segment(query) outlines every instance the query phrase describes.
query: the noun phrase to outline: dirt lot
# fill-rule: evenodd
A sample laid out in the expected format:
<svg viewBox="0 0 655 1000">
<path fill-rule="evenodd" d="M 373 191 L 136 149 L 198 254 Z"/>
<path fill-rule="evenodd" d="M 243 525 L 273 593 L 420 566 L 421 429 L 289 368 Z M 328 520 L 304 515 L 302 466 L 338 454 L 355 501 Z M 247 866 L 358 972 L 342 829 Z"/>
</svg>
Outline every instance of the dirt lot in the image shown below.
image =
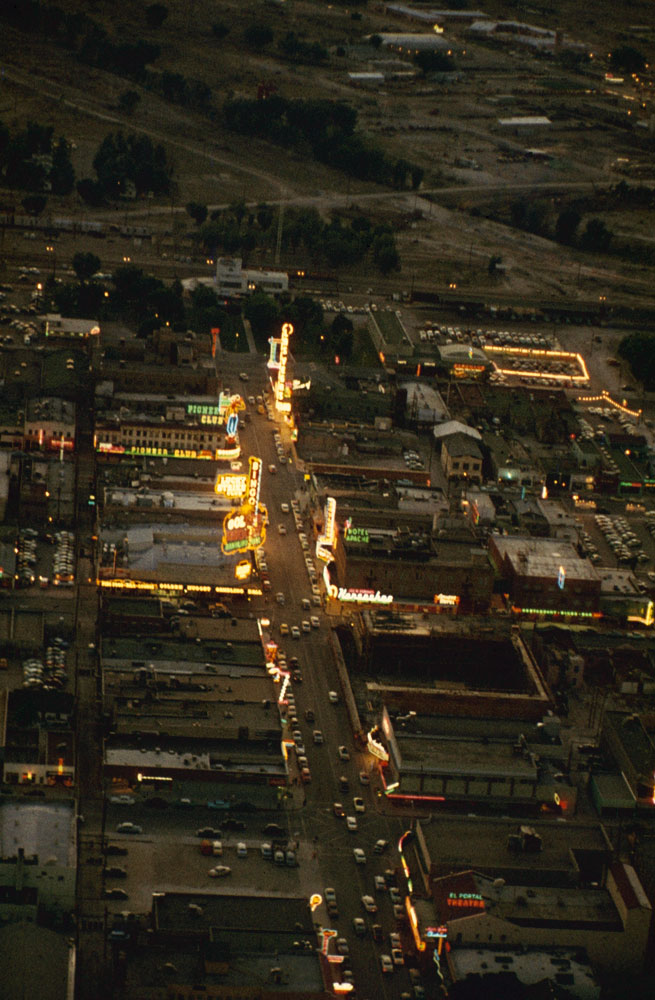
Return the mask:
<svg viewBox="0 0 655 1000">
<path fill-rule="evenodd" d="M 157 67 L 207 82 L 218 108 L 227 96 L 255 97 L 262 82 L 286 97 L 325 97 L 346 101 L 358 110 L 360 128 L 392 156 L 404 156 L 426 172 L 419 193 L 401 193 L 358 182 L 299 154 L 225 132 L 219 122 L 171 104 L 136 85 L 141 100 L 131 117 L 118 111 L 118 96 L 133 84 L 110 73 L 81 66 L 64 51 L 8 30 L 0 118 L 12 128 L 29 119 L 51 124 L 75 144 L 74 163 L 78 178 L 92 174 L 92 160 L 100 140 L 112 129 L 136 130 L 164 143 L 175 165 L 176 193 L 166 202 L 120 206 L 121 215 L 145 218 L 151 228 L 192 227 L 183 206 L 192 199 L 219 207 L 239 199 L 316 205 L 327 218 L 331 211 L 362 211 L 395 227 L 403 271 L 385 283 L 390 291 L 415 286 L 474 288 L 521 295 L 589 297 L 602 294 L 630 300 L 651 299 L 652 269 L 611 256 L 580 252 L 483 217 L 490 205 L 516 198 L 545 201 L 554 217 L 569 197 L 617 182 L 616 159 L 650 163 L 648 123 L 652 112 L 650 79 L 611 87 L 605 83 L 606 52 L 612 44 L 626 44 L 627 24 L 649 24 L 650 6 L 645 3 L 603 5 L 603 18 L 586 16 L 573 0 L 527 10 L 518 4 L 491 4 L 503 17 L 524 17 L 541 27 L 558 28 L 593 51 L 601 41 L 603 56 L 595 55 L 582 74 L 567 68 L 559 57 L 539 55 L 516 42 L 491 44 L 472 41 L 464 26 L 445 25 L 459 73 L 447 81 L 431 78 L 390 80 L 369 90 L 351 85 L 348 71 L 412 69 L 412 62 L 368 44 L 364 37 L 382 31 L 423 31 L 421 24 L 394 16 L 373 2 L 355 9 L 315 2 L 206 4 L 169 0 L 169 19 L 157 31 L 145 28 L 141 3 L 116 5 L 101 0 L 91 5 L 66 0 L 65 9 L 85 10 L 119 37 L 142 37 L 161 46 Z M 278 58 L 277 42 L 288 31 L 326 46 L 330 58 L 320 67 L 292 64 Z M 649 242 L 652 212 L 613 208 L 606 221 L 615 232 Z M 275 41 L 259 53 L 244 48 L 243 31 L 256 18 L 272 30 Z M 50 199 L 48 212 L 89 216 L 75 195 L 69 199 Z M 500 117 L 547 116 L 552 124 L 524 129 L 499 125 Z M 346 275 L 356 285 L 382 280 L 365 266 Z M 502 257 L 503 275 L 490 277 L 488 268 L 491 255 Z M 231 28 L 228 35 L 217 40 L 210 27 L 219 20 Z M 647 53 L 653 44 L 637 34 L 635 45 Z M 526 148 L 545 152 L 543 160 L 523 156 Z M 115 209 L 94 214 L 115 219 Z"/>
</svg>

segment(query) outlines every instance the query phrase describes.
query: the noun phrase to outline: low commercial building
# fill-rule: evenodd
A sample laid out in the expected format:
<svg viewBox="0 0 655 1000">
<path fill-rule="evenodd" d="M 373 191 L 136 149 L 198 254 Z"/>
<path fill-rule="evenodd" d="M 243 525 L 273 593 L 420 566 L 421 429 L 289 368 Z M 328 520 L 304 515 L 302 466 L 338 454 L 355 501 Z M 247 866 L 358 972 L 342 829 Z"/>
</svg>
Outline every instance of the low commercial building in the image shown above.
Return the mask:
<svg viewBox="0 0 655 1000">
<path fill-rule="evenodd" d="M 601 747 L 613 759 L 625 781 L 628 785 L 639 811 L 652 814 L 655 807 L 655 746 L 638 715 L 626 712 L 606 711 L 603 715 L 600 742 Z"/>
<path fill-rule="evenodd" d="M 9 786 L 71 787 L 75 780 L 74 698 L 72 694 L 62 691 L 20 687 L 4 693 L 0 700 L 0 733 L 2 737 L 2 781 Z"/>
<path fill-rule="evenodd" d="M 441 456 L 441 464 L 448 481 L 469 482 L 480 484 L 482 480 L 482 466 L 483 456 L 476 442 L 469 435 L 457 433 L 442 439 Z"/>
<path fill-rule="evenodd" d="M 599 974 L 612 973 L 638 974 L 643 972 L 652 913 L 650 903 L 632 866 L 616 861 L 609 866 L 604 885 L 591 889 L 511 885 L 470 870 L 433 881 L 433 895 L 436 924 L 445 928 L 451 949 L 459 947 L 526 947 L 530 948 L 575 947 L 586 950 L 593 967 Z"/>
<path fill-rule="evenodd" d="M 26 450 L 33 450 L 71 452 L 75 449 L 75 425 L 76 421 L 75 404 L 59 397 L 42 397 L 28 400 L 25 413 L 24 436 Z"/>
<path fill-rule="evenodd" d="M 489 540 L 489 555 L 506 584 L 513 608 L 522 613 L 586 617 L 599 617 L 601 582 L 599 574 L 591 562 L 581 558 L 571 544 L 559 539 L 533 538 L 492 534 Z"/>
<path fill-rule="evenodd" d="M 215 288 L 219 296 L 236 297 L 246 296 L 255 291 L 261 291 L 271 295 L 278 295 L 289 290 L 289 278 L 286 272 L 269 270 L 243 269 L 241 258 L 218 258 L 216 266 L 216 279 Z"/>
<path fill-rule="evenodd" d="M 0 917 L 3 923 L 26 920 L 32 922 L 47 913 L 54 919 L 63 919 L 73 912 L 75 903 L 76 867 L 76 822 L 73 802 L 40 802 L 14 801 L 0 804 Z"/>
<path fill-rule="evenodd" d="M 191 998 L 199 995 L 217 1000 L 251 997 L 261 1000 L 327 1000 L 334 996 L 332 975 L 335 966 L 330 964 L 322 950 L 308 901 L 301 897 L 204 893 L 163 893 L 153 897 L 152 926 L 146 947 L 129 951 L 125 958 L 122 993 L 126 1000 L 159 1000 L 163 996 Z"/>
<path fill-rule="evenodd" d="M 101 332 L 98 320 L 81 318 L 63 317 L 59 314 L 48 314 L 38 317 L 47 340 L 76 341 L 99 337 Z"/>
</svg>

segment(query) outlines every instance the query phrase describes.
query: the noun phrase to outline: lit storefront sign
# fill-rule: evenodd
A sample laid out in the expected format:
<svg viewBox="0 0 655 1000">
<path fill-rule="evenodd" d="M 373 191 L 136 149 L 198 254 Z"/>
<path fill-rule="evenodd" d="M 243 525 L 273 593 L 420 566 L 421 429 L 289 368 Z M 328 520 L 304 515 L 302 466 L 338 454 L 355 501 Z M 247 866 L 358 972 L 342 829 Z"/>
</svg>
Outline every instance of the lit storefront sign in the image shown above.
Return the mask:
<svg viewBox="0 0 655 1000">
<path fill-rule="evenodd" d="M 246 595 L 251 597 L 262 596 L 263 592 L 260 587 L 251 587 L 220 585 L 213 586 L 138 580 L 124 578 L 114 579 L 108 579 L 96 578 L 96 585 L 104 589 L 158 592 L 156 591 L 187 593 L 205 593 Z"/>
<path fill-rule="evenodd" d="M 367 737 L 367 748 L 370 753 L 378 759 L 384 762 L 389 762 L 389 754 L 381 742 L 376 738 L 380 732 L 377 726 L 368 732 Z"/>
<path fill-rule="evenodd" d="M 241 560 L 235 567 L 235 578 L 241 580 L 246 580 L 251 576 L 252 570 L 252 565 L 249 560 Z"/>
<path fill-rule="evenodd" d="M 263 545 L 265 540 L 267 514 L 266 509 L 259 501 L 261 485 L 262 463 L 260 458 L 252 456 L 249 459 L 249 473 L 247 481 L 244 501 L 238 510 L 229 513 L 224 517 L 221 545 L 222 550 L 226 555 L 253 550 Z"/>
<path fill-rule="evenodd" d="M 393 595 L 389 595 L 383 594 L 379 591 L 374 591 L 370 589 L 344 588 L 331 584 L 328 591 L 330 598 L 343 602 L 386 605 L 393 603 Z"/>
<path fill-rule="evenodd" d="M 435 594 L 433 600 L 435 604 L 441 607 L 456 607 L 460 604 L 460 599 L 459 595 Z"/>
<path fill-rule="evenodd" d="M 97 451 L 104 454 L 116 454 L 134 456 L 198 459 L 217 460 L 221 456 L 218 451 L 207 449 L 198 450 L 194 449 L 170 449 L 161 447 L 139 446 L 127 446 L 111 442 L 99 441 L 96 447 Z M 234 457 L 238 457 L 238 451 Z"/>
<path fill-rule="evenodd" d="M 218 473 L 214 487 L 214 492 L 218 495 L 230 498 L 242 498 L 246 494 L 248 478 L 245 474 Z"/>
</svg>

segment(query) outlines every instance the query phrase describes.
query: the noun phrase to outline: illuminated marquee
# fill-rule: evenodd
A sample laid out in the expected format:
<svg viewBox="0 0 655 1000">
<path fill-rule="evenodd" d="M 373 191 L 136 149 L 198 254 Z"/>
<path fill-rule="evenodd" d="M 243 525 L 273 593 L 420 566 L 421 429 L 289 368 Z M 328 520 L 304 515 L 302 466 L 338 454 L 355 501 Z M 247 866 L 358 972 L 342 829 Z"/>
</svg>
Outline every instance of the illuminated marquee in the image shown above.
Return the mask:
<svg viewBox="0 0 655 1000">
<path fill-rule="evenodd" d="M 249 459 L 249 475 L 247 480 L 244 501 L 238 509 L 226 515 L 223 522 L 223 534 L 221 544 L 222 551 L 227 555 L 255 549 L 263 545 L 265 540 L 267 515 L 266 509 L 259 501 L 262 470 L 262 462 L 260 458 L 252 456 Z"/>
<path fill-rule="evenodd" d="M 286 370 L 287 366 L 289 338 L 293 333 L 293 326 L 289 323 L 283 323 L 282 328 L 280 342 L 279 364 L 275 389 L 276 409 L 281 412 L 289 412 L 291 408 L 291 403 L 286 397 Z"/>
<path fill-rule="evenodd" d="M 393 595 L 382 594 L 379 590 L 348 588 L 341 587 L 331 584 L 328 593 L 331 598 L 343 602 L 387 605 L 393 603 Z"/>
<path fill-rule="evenodd" d="M 252 565 L 249 560 L 241 560 L 235 567 L 235 578 L 241 580 L 246 580 L 251 576 L 252 570 Z"/>
<path fill-rule="evenodd" d="M 221 496 L 229 498 L 242 498 L 246 494 L 248 478 L 245 474 L 238 474 L 218 473 L 214 487 L 214 492 Z"/>
<path fill-rule="evenodd" d="M 336 500 L 329 496 L 326 500 L 324 515 L 324 532 L 317 538 L 316 547 L 316 557 L 329 564 L 334 560 L 333 549 L 335 539 L 336 517 Z"/>
<path fill-rule="evenodd" d="M 350 543 L 363 544 L 369 544 L 370 540 L 370 537 L 368 529 L 349 526 L 344 529 L 344 540 Z"/>
<path fill-rule="evenodd" d="M 111 442 L 101 442 L 96 445 L 96 449 L 99 453 L 155 457 L 201 459 L 215 460 L 220 457 L 218 451 L 215 452 L 209 449 L 198 450 L 192 449 L 171 449 L 160 447 L 139 446 L 129 447 Z M 234 457 L 238 457 L 238 451 Z"/>
<path fill-rule="evenodd" d="M 370 753 L 378 759 L 384 762 L 389 762 L 389 755 L 387 751 L 380 741 L 376 737 L 379 733 L 378 727 L 376 726 L 367 733 L 367 748 Z"/>
</svg>

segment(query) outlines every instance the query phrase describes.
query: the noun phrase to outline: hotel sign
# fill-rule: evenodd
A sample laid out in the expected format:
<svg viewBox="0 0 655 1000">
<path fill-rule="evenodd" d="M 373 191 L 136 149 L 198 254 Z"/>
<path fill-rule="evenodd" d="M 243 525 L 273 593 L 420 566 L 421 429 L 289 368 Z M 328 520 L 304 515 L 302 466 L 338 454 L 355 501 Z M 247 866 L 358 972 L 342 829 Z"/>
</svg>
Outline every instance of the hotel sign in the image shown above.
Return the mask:
<svg viewBox="0 0 655 1000">
<path fill-rule="evenodd" d="M 386 605 L 393 603 L 393 595 L 389 595 L 370 589 L 362 589 L 338 587 L 335 585 L 330 585 L 329 590 L 329 596 L 333 599 L 343 602 Z"/>
<path fill-rule="evenodd" d="M 234 474 L 218 473 L 214 488 L 216 494 L 229 498 L 242 498 L 246 493 L 248 478 L 245 474 Z"/>
</svg>

